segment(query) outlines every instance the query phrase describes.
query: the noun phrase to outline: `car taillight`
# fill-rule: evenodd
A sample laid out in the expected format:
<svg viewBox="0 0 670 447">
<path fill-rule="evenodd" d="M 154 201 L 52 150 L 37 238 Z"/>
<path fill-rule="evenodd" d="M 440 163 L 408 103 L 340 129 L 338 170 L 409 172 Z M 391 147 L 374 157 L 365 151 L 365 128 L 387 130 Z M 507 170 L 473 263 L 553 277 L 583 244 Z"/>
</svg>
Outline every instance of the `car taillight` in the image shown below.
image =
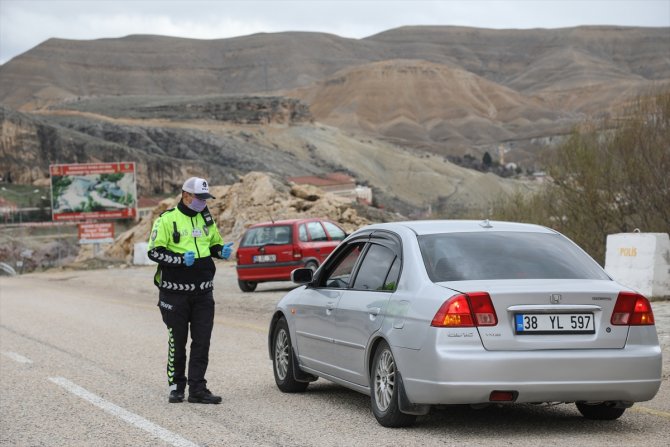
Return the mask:
<svg viewBox="0 0 670 447">
<path fill-rule="evenodd" d="M 485 326 L 493 326 L 497 325 L 497 316 L 489 294 L 485 292 L 472 292 L 465 294 L 461 294 L 453 296 L 444 302 L 433 318 L 431 326 L 440 327 L 462 327 Z"/>
<path fill-rule="evenodd" d="M 302 256 L 302 252 L 299 246 L 295 245 L 293 247 L 293 258 L 296 259 L 301 259 L 303 255 Z"/>
<path fill-rule="evenodd" d="M 620 292 L 617 299 L 611 318 L 611 325 L 655 325 L 652 309 L 649 300 L 643 296 L 639 294 L 631 292 Z"/>
</svg>

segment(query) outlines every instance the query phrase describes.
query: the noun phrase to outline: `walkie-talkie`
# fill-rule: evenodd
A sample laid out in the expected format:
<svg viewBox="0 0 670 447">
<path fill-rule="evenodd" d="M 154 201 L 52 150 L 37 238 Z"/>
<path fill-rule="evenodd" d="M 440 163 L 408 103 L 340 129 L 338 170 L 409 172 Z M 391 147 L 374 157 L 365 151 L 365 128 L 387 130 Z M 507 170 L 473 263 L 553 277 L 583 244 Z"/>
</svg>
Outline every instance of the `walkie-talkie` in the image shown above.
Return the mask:
<svg viewBox="0 0 670 447">
<path fill-rule="evenodd" d="M 174 243 L 177 244 L 179 244 L 180 240 L 180 234 L 177 229 L 176 222 L 173 221 L 173 235 L 172 233 Z"/>
</svg>

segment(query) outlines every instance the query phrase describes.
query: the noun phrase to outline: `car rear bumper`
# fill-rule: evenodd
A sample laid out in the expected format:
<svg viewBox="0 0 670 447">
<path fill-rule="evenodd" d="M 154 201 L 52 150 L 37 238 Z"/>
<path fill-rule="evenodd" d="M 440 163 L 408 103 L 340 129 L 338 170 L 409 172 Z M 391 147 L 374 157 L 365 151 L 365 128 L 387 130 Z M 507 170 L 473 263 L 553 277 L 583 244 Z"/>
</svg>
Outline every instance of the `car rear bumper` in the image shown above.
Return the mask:
<svg viewBox="0 0 670 447">
<path fill-rule="evenodd" d="M 238 279 L 246 281 L 253 281 L 257 282 L 270 281 L 282 281 L 291 279 L 290 275 L 293 270 L 304 266 L 304 261 L 302 260 L 270 264 L 256 264 L 238 265 L 236 266 Z"/>
<path fill-rule="evenodd" d="M 515 351 L 486 351 L 482 346 L 478 349 L 438 349 L 430 353 L 423 350 L 399 349 L 396 356 L 409 400 L 416 404 L 472 404 L 489 402 L 491 391 L 512 391 L 518 393 L 515 402 L 627 401 L 636 402 L 650 400 L 656 395 L 661 383 L 661 351 L 659 346 L 637 346 L 622 349 Z"/>
</svg>

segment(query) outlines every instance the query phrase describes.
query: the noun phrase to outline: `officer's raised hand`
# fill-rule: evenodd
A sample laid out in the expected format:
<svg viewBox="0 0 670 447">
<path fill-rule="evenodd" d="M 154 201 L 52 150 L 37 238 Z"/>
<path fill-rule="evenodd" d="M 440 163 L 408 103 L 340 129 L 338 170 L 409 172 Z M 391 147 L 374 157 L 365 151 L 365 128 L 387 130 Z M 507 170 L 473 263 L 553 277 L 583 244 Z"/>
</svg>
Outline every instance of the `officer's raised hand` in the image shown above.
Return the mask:
<svg viewBox="0 0 670 447">
<path fill-rule="evenodd" d="M 232 253 L 232 248 L 233 242 L 230 242 L 225 244 L 222 248 L 220 253 L 220 257 L 225 260 L 229 259 Z"/>
<path fill-rule="evenodd" d="M 188 267 L 192 266 L 194 262 L 195 256 L 195 252 L 191 251 L 186 251 L 183 256 L 185 265 Z"/>
</svg>

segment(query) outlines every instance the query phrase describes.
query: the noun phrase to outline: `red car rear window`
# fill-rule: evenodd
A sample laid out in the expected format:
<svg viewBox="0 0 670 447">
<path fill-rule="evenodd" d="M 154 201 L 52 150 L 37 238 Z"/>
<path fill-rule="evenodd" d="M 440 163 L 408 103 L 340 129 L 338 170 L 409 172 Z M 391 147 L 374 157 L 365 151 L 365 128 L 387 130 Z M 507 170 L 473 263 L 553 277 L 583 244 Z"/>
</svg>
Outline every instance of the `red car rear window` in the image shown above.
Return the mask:
<svg viewBox="0 0 670 447">
<path fill-rule="evenodd" d="M 291 226 L 285 225 L 287 226 L 267 226 L 252 228 L 246 232 L 241 242 L 241 247 L 251 247 L 269 245 L 282 245 L 291 243 L 291 236 L 292 230 Z"/>
</svg>

